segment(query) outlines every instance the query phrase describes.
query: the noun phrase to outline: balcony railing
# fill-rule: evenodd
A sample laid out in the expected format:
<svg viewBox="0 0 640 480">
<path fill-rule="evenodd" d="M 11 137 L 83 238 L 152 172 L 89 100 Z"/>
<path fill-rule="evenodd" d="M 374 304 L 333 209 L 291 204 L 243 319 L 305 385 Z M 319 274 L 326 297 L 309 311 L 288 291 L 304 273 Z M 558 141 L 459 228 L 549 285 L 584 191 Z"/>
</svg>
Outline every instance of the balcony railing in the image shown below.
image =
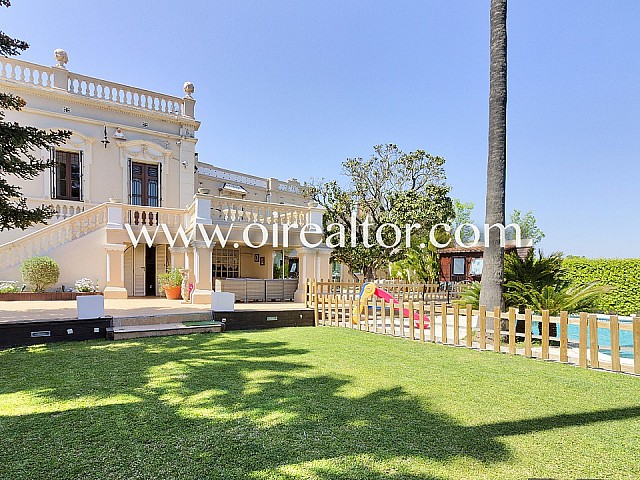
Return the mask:
<svg viewBox="0 0 640 480">
<path fill-rule="evenodd" d="M 190 98 L 181 98 L 87 76 L 70 72 L 63 68 L 49 67 L 17 59 L 0 56 L 0 79 L 36 87 L 48 89 L 66 90 L 68 93 L 159 113 L 173 116 L 180 115 L 192 117 L 194 100 Z"/>
<path fill-rule="evenodd" d="M 106 81 L 73 73 L 69 73 L 67 90 L 71 93 L 92 98 L 100 99 L 121 104 L 174 115 L 180 115 L 181 111 L 182 99 L 176 97 Z"/>
<path fill-rule="evenodd" d="M 62 220 L 81 213 L 96 205 L 83 202 L 54 199 L 47 199 L 27 198 L 27 205 L 29 208 L 33 208 L 49 206 L 53 209 L 54 213 L 49 222 Z"/>
<path fill-rule="evenodd" d="M 159 207 L 139 206 L 123 205 L 124 213 L 123 217 L 125 222 L 129 223 L 132 227 L 145 225 L 149 227 L 153 227 L 165 224 L 170 228 L 176 228 L 181 225 L 187 228 L 189 224 L 186 218 L 187 210 L 181 209 Z"/>
<path fill-rule="evenodd" d="M 53 87 L 54 68 L 48 67 L 25 61 L 0 56 L 0 78 L 43 87 Z"/>
<path fill-rule="evenodd" d="M 307 223 L 307 215 L 309 211 L 308 207 L 252 201 L 248 200 L 232 199 L 217 197 L 213 197 L 211 201 L 211 218 L 214 223 L 223 222 L 250 223 L 258 223 L 267 225 L 276 224 L 283 224 L 296 225 L 300 228 Z"/>
</svg>

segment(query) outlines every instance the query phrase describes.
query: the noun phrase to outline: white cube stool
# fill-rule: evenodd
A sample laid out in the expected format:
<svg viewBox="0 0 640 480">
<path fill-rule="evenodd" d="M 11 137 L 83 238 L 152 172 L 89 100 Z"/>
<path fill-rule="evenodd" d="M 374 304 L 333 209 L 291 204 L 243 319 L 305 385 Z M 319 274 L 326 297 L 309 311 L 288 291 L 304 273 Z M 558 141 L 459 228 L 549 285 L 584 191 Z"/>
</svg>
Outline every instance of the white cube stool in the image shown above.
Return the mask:
<svg viewBox="0 0 640 480">
<path fill-rule="evenodd" d="M 217 312 L 234 312 L 235 295 L 234 293 L 226 292 L 212 292 L 211 297 L 211 307 L 212 311 Z"/>
<path fill-rule="evenodd" d="M 86 296 L 79 296 L 76 298 L 77 304 L 78 319 L 95 319 L 104 317 L 104 296 L 100 295 L 88 295 Z"/>
</svg>

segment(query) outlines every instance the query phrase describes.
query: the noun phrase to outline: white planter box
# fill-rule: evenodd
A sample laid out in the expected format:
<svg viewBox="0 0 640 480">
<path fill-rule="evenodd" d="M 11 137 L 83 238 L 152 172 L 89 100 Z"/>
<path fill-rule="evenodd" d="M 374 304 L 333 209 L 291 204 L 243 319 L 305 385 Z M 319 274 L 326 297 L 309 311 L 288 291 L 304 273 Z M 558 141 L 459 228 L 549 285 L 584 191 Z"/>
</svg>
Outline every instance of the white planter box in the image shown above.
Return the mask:
<svg viewBox="0 0 640 480">
<path fill-rule="evenodd" d="M 85 296 L 77 296 L 77 305 L 78 319 L 92 319 L 104 317 L 104 296 L 100 295 L 89 295 Z"/>
<path fill-rule="evenodd" d="M 211 307 L 212 311 L 217 312 L 234 312 L 235 295 L 234 293 L 224 292 L 212 292 L 211 297 Z"/>
</svg>

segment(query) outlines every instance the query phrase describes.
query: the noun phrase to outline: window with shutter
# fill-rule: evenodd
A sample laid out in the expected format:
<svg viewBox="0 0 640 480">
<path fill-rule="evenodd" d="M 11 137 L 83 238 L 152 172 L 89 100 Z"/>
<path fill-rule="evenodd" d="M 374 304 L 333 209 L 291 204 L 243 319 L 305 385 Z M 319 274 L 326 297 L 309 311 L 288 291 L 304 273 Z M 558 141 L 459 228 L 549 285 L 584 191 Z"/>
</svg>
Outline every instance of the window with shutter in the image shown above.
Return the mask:
<svg viewBox="0 0 640 480">
<path fill-rule="evenodd" d="M 73 152 L 58 150 L 54 150 L 54 162 L 52 168 L 52 189 L 52 198 L 67 200 L 78 201 L 82 200 L 82 159 L 81 152 Z"/>
</svg>

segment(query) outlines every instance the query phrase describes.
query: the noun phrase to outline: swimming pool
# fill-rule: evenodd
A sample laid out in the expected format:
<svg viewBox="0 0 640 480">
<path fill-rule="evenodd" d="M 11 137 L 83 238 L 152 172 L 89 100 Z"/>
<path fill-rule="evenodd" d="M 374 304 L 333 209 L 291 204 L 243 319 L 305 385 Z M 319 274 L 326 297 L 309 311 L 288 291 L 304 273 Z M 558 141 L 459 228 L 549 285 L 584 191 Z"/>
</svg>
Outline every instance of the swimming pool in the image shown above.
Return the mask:
<svg viewBox="0 0 640 480">
<path fill-rule="evenodd" d="M 630 330 L 625 330 L 619 329 L 620 358 L 633 358 L 633 332 Z M 611 343 L 610 330 L 607 328 L 598 327 L 598 352 L 609 355 L 611 354 Z M 579 325 L 570 323 L 568 326 L 568 341 L 578 343 L 580 333 Z M 632 325 L 632 317 L 619 317 L 619 323 L 621 327 L 624 324 Z M 538 326 L 539 322 L 533 320 L 532 325 L 532 334 L 538 335 Z M 598 322 L 608 322 L 610 317 L 606 315 L 598 315 Z M 590 345 L 590 332 L 587 328 L 587 345 Z M 579 316 L 571 316 L 570 318 L 575 320 L 579 319 Z"/>
</svg>

